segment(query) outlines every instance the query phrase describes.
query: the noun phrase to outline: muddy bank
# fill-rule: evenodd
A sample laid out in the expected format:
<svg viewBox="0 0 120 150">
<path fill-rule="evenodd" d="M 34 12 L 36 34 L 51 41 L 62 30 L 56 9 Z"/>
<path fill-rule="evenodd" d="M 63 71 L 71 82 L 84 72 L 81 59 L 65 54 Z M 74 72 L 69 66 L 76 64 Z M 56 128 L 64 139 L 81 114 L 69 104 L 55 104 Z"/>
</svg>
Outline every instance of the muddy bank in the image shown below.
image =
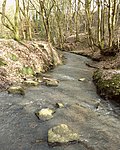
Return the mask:
<svg viewBox="0 0 120 150">
<path fill-rule="evenodd" d="M 22 150 L 85 150 L 120 150 L 120 142 L 119 144 L 120 134 L 119 132 L 120 128 L 120 111 L 119 107 L 115 106 L 111 103 L 107 101 L 102 100 L 96 93 L 96 89 L 92 81 L 92 76 L 94 69 L 86 66 L 86 62 L 92 62 L 84 57 L 68 53 L 64 53 L 66 60 L 66 64 L 59 66 L 47 73 L 51 77 L 56 79 L 60 82 L 57 87 L 53 87 L 42 85 L 35 87 L 30 88 L 26 90 L 25 96 L 15 95 L 10 94 L 9 96 L 7 92 L 0 93 L 0 127 L 1 131 L 0 136 L 0 148 L 4 150 L 15 150 L 13 149 Z M 48 131 L 51 129 L 61 124 L 65 124 L 76 133 L 80 136 L 80 141 L 76 143 L 70 143 L 67 145 L 62 145 L 53 147 L 48 144 Z M 55 110 L 52 118 L 46 121 L 41 120 L 36 117 L 35 112 L 45 108 L 49 108 Z M 65 106 L 61 108 L 56 108 L 56 103 L 61 103 Z"/>
<path fill-rule="evenodd" d="M 18 43 L 18 42 L 11 39 L 12 40 L 8 40 L 0 39 L 0 89 L 6 89 L 9 85 L 13 84 L 20 83 L 26 78 L 40 72 L 44 72 L 50 69 L 55 67 L 56 65 L 61 64 L 61 61 L 60 56 L 55 49 L 51 45 L 46 42 L 40 41 L 34 41 L 22 42 Z"/>
</svg>

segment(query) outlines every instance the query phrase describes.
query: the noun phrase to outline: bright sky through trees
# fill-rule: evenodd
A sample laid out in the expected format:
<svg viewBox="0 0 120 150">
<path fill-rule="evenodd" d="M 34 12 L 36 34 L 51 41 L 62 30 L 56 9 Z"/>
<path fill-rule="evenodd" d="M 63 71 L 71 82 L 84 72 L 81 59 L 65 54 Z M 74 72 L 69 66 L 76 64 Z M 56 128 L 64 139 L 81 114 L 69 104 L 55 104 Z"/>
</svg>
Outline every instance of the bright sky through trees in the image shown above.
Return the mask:
<svg viewBox="0 0 120 150">
<path fill-rule="evenodd" d="M 7 6 L 11 6 L 11 5 L 15 4 L 15 0 L 7 0 Z M 2 5 L 3 1 L 4 0 L 0 0 L 0 7 Z"/>
<path fill-rule="evenodd" d="M 15 0 L 7 0 L 7 5 L 9 5 L 9 6 L 14 4 L 15 2 Z"/>
</svg>

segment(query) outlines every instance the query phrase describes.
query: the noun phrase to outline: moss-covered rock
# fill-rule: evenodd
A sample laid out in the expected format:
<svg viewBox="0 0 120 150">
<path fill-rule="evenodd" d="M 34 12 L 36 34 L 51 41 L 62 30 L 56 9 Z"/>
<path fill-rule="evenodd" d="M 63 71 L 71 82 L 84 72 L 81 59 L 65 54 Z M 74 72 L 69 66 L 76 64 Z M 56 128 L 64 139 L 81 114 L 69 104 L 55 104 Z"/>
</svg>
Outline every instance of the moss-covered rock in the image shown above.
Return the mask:
<svg viewBox="0 0 120 150">
<path fill-rule="evenodd" d="M 55 146 L 63 144 L 67 144 L 72 142 L 76 142 L 74 141 L 78 142 L 80 137 L 79 136 L 79 135 L 72 130 L 65 124 L 62 124 L 58 125 L 52 128 L 48 131 L 48 143 L 51 145 Z"/>
<path fill-rule="evenodd" d="M 8 88 L 8 93 L 11 94 L 16 94 L 25 95 L 25 91 L 24 91 L 23 87 L 19 86 L 12 86 Z"/>
<path fill-rule="evenodd" d="M 54 115 L 55 111 L 49 108 L 44 108 L 39 111 L 35 112 L 35 115 L 41 120 L 46 121 L 53 118 L 53 113 Z"/>
<path fill-rule="evenodd" d="M 25 81 L 22 83 L 26 86 L 38 86 L 39 84 L 40 83 L 31 79 L 30 79 Z"/>
<path fill-rule="evenodd" d="M 43 79 L 45 83 L 46 86 L 58 86 L 59 82 L 59 81 L 55 79 L 49 78 L 44 77 Z"/>
<path fill-rule="evenodd" d="M 96 71 L 95 71 L 93 76 L 93 80 L 95 83 L 96 84 L 98 93 L 103 97 L 103 98 L 108 99 L 114 100 L 120 102 L 120 70 L 98 70 Z"/>
</svg>

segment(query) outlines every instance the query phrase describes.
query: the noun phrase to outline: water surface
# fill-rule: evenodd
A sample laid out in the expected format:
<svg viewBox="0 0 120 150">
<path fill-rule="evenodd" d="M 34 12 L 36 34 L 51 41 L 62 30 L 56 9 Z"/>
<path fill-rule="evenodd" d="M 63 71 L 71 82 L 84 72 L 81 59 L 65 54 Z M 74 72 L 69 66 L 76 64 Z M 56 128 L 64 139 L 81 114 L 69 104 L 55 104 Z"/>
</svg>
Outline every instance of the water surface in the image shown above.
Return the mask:
<svg viewBox="0 0 120 150">
<path fill-rule="evenodd" d="M 85 65 L 85 62 L 90 60 L 84 57 L 73 54 L 68 53 L 64 53 L 66 61 L 65 65 L 59 66 L 53 70 L 47 73 L 52 77 L 58 79 L 60 82 L 58 87 L 47 87 L 41 84 L 39 87 L 31 88 L 27 89 L 25 96 L 9 95 L 5 92 L 0 93 L 0 149 L 3 150 L 53 150 L 116 150 L 120 150 L 120 121 L 119 116 L 120 112 L 119 107 L 116 106 L 107 101 L 102 100 L 96 93 L 96 89 L 92 81 L 92 76 L 94 69 L 90 68 Z M 47 133 L 50 128 L 61 123 L 65 123 L 71 127 L 79 134 L 81 138 L 81 142 L 74 144 L 55 147 L 49 147 L 47 140 Z M 65 107 L 61 109 L 57 109 L 53 119 L 46 121 L 42 121 L 38 120 L 34 113 L 35 111 L 46 107 L 55 108 L 55 103 L 60 102 L 64 103 Z M 77 81 L 81 78 L 85 78 L 85 81 Z M 97 110 L 96 104 L 101 101 L 99 106 Z"/>
</svg>

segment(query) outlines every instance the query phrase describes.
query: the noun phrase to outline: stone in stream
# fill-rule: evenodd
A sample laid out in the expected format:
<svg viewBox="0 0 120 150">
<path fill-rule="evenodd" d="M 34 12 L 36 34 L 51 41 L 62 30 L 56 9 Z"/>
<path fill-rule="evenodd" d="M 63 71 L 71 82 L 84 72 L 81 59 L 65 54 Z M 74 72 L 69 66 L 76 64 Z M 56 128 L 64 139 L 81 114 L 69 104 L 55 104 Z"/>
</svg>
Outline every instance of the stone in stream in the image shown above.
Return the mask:
<svg viewBox="0 0 120 150">
<path fill-rule="evenodd" d="M 35 86 L 39 85 L 39 82 L 32 80 L 27 80 L 23 82 L 25 86 Z"/>
<path fill-rule="evenodd" d="M 99 101 L 95 103 L 94 106 L 95 109 L 98 109 L 101 104 L 101 101 Z"/>
<path fill-rule="evenodd" d="M 64 104 L 62 103 L 56 103 L 56 107 L 59 108 L 64 108 Z"/>
<path fill-rule="evenodd" d="M 41 73 L 40 72 L 36 72 L 36 74 L 34 75 L 39 83 L 43 83 L 45 81 L 46 77 L 47 79 L 51 77 L 50 75 Z"/>
<path fill-rule="evenodd" d="M 8 93 L 11 94 L 16 94 L 25 95 L 25 92 L 23 87 L 19 86 L 12 86 L 8 88 Z"/>
<path fill-rule="evenodd" d="M 58 86 L 59 82 L 59 81 L 55 79 L 49 78 L 43 77 L 45 78 L 43 78 L 46 85 L 47 86 Z"/>
<path fill-rule="evenodd" d="M 50 129 L 49 128 L 48 135 L 48 144 L 52 146 L 55 146 L 65 144 L 69 144 L 73 142 L 79 142 L 80 138 L 80 136 L 71 129 L 65 124 L 62 124 L 58 125 Z"/>
<path fill-rule="evenodd" d="M 79 81 L 85 81 L 85 78 L 81 78 L 79 79 L 77 80 Z"/>
<path fill-rule="evenodd" d="M 44 108 L 39 111 L 34 114 L 38 117 L 38 119 L 45 121 L 46 121 L 53 118 L 53 113 L 55 113 L 55 111 L 49 108 Z"/>
</svg>

